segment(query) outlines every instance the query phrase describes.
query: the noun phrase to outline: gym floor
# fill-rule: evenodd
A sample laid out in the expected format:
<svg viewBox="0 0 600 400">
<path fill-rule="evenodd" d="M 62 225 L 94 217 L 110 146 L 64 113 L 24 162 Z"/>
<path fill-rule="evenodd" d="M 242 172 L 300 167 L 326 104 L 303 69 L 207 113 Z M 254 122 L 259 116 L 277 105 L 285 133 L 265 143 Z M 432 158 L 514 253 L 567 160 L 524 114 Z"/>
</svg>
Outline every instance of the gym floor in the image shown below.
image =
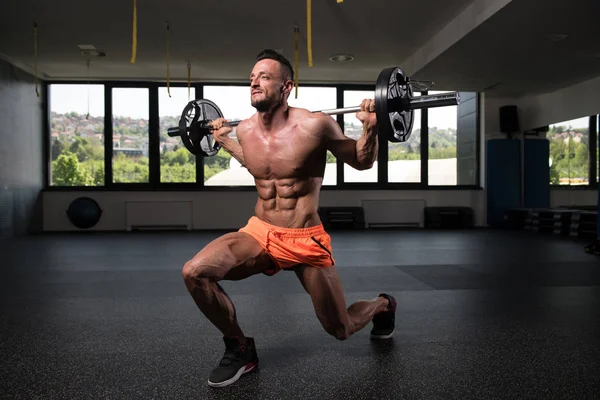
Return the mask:
<svg viewBox="0 0 600 400">
<path fill-rule="evenodd" d="M 243 330 L 256 339 L 260 364 L 258 372 L 245 375 L 234 386 L 218 389 L 207 387 L 208 374 L 221 358 L 224 348 L 220 333 L 205 320 L 187 292 L 180 274 L 184 262 L 220 233 L 209 232 L 51 234 L 13 239 L 0 243 L 2 258 L 0 273 L 0 387 L 3 398 L 86 399 L 483 399 L 563 398 L 588 399 L 600 397 L 600 259 L 584 252 L 585 241 L 523 231 L 505 232 L 479 229 L 464 231 L 379 230 L 356 232 L 331 232 L 334 250 L 348 303 L 387 291 L 398 299 L 397 328 L 392 341 L 374 342 L 369 339 L 370 325 L 346 341 L 338 341 L 325 333 L 316 318 L 310 300 L 293 273 L 283 272 L 273 277 L 258 275 L 245 280 L 223 284 L 235 303 Z"/>
</svg>

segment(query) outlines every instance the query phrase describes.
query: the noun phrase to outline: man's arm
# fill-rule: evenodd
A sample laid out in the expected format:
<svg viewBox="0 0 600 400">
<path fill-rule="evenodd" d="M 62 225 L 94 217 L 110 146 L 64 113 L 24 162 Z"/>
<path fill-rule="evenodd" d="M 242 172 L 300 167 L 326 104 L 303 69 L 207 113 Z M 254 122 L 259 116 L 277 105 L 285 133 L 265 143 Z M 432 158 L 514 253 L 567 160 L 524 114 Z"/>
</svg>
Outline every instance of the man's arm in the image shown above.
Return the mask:
<svg viewBox="0 0 600 400">
<path fill-rule="evenodd" d="M 214 138 L 220 145 L 224 149 L 244 167 L 246 167 L 241 144 L 241 139 L 246 128 L 244 121 L 237 125 L 236 130 L 237 141 L 228 136 L 233 130 L 231 127 L 221 127 L 222 120 L 220 119 L 212 122 L 213 127 L 220 127 L 220 129 L 214 130 L 213 135 Z"/>
<path fill-rule="evenodd" d="M 377 158 L 378 152 L 378 143 L 377 128 L 374 115 L 360 115 L 365 117 L 362 134 L 357 141 L 344 135 L 341 129 L 335 120 L 328 116 L 324 118 L 325 124 L 325 135 L 327 142 L 327 149 L 338 159 L 358 170 L 363 170 L 370 169 Z"/>
</svg>

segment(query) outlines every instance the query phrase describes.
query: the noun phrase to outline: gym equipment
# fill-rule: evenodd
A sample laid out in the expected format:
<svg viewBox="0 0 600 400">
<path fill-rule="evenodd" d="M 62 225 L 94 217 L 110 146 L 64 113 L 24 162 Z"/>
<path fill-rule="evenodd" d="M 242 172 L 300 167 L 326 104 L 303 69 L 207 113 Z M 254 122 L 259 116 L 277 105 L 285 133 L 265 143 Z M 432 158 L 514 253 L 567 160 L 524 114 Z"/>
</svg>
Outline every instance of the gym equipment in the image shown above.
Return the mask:
<svg viewBox="0 0 600 400">
<path fill-rule="evenodd" d="M 461 102 L 459 93 L 451 92 L 433 95 L 414 97 L 411 82 L 401 68 L 391 67 L 381 71 L 376 82 L 374 100 L 379 134 L 382 140 L 386 139 L 392 142 L 404 142 L 410 138 L 414 119 L 414 110 L 419 109 L 457 105 Z M 222 112 L 214 102 L 206 99 L 191 100 L 183 110 L 178 127 L 169 128 L 167 133 L 171 137 L 181 136 L 184 146 L 192 153 L 206 157 L 213 156 L 219 152 L 220 145 L 213 139 L 211 122 L 215 119 L 224 117 Z M 314 111 L 332 115 L 360 112 L 360 106 Z M 242 121 L 227 121 L 222 126 L 235 127 Z"/>
<path fill-rule="evenodd" d="M 95 200 L 88 197 L 79 197 L 71 202 L 66 212 L 67 215 L 72 224 L 78 228 L 83 229 L 89 229 L 97 224 L 102 214 L 102 210 L 99 205 Z"/>
</svg>

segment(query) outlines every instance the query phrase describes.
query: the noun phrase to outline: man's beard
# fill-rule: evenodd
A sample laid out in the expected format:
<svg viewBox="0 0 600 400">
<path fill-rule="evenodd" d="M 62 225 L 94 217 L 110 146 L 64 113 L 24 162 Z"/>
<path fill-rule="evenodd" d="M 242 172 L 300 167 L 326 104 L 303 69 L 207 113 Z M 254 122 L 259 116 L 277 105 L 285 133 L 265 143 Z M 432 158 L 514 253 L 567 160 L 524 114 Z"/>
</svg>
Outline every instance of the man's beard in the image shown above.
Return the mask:
<svg viewBox="0 0 600 400">
<path fill-rule="evenodd" d="M 267 97 L 264 98 L 260 100 L 253 100 L 251 101 L 251 105 L 256 108 L 257 112 L 267 112 L 272 110 L 278 103 L 279 102 L 275 99 Z"/>
</svg>

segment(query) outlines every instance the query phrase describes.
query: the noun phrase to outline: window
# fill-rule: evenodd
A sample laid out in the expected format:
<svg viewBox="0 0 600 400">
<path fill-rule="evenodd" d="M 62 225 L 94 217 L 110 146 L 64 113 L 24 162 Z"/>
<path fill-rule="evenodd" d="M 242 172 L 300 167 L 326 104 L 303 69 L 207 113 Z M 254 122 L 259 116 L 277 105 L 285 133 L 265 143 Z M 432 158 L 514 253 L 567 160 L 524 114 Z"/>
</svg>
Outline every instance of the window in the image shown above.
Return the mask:
<svg viewBox="0 0 600 400">
<path fill-rule="evenodd" d="M 295 88 L 291 93 L 288 102 L 289 106 L 304 108 L 310 111 L 317 111 L 337 108 L 336 91 L 336 87 L 312 87 L 299 85 L 298 90 L 298 99 L 295 95 Z M 329 186 L 336 185 L 337 181 L 337 168 L 336 159 L 330 151 L 327 151 L 326 162 L 322 186 Z M 336 119 L 336 115 L 330 117 Z"/>
<path fill-rule="evenodd" d="M 375 183 L 378 182 L 378 173 L 377 160 L 371 169 L 363 170 L 358 170 L 349 165 L 344 162 L 344 182 L 363 182 L 371 182 Z M 343 96 L 343 108 L 350 107 L 359 106 L 364 99 L 374 99 L 374 91 L 367 91 L 345 90 Z M 356 113 L 344 114 L 344 131 L 345 135 L 355 140 L 358 140 L 362 134 L 362 122 L 356 118 Z"/>
<path fill-rule="evenodd" d="M 96 84 L 91 85 L 83 84 L 50 84 L 49 89 L 50 117 L 50 155 L 51 159 L 50 186 L 104 186 L 104 86 Z"/>
<path fill-rule="evenodd" d="M 429 185 L 457 185 L 457 132 L 458 106 L 447 106 L 428 109 L 428 181 Z M 437 91 L 432 91 L 427 94 L 433 95 L 444 92 Z"/>
<path fill-rule="evenodd" d="M 254 186 L 254 179 L 245 167 L 243 167 L 227 152 L 222 147 L 215 156 L 204 158 L 204 184 L 207 186 Z M 229 121 L 246 119 L 252 115 L 255 111 L 250 102 L 250 86 L 204 86 L 204 98 L 212 101 L 217 104 L 222 113 L 224 118 Z M 230 135 L 231 138 L 236 139 L 236 127 Z"/>
<path fill-rule="evenodd" d="M 188 87 L 170 87 L 170 97 L 167 87 L 159 87 L 158 95 L 159 99 L 160 153 L 160 182 L 196 182 L 196 156 L 188 151 L 183 144 L 180 137 L 169 137 L 167 133 L 168 128 L 178 126 L 182 112 L 189 101 L 195 99 L 195 89 L 191 87 L 188 95 Z"/>
<path fill-rule="evenodd" d="M 551 185 L 587 185 L 589 181 L 589 116 L 577 119 L 556 123 L 549 126 L 547 137 L 550 142 L 550 181 Z"/>
<path fill-rule="evenodd" d="M 388 182 L 393 183 L 417 183 L 421 182 L 421 130 L 422 110 L 414 110 L 413 115 L 414 120 L 411 134 L 408 140 L 400 143 L 388 142 Z M 422 94 L 414 92 L 413 96 L 417 97 Z"/>
<path fill-rule="evenodd" d="M 461 101 L 459 106 L 452 106 L 438 107 L 428 109 L 428 185 L 435 186 L 476 185 L 478 181 L 477 158 L 477 92 L 460 92 Z M 427 94 L 440 94 L 448 91 L 432 91 Z"/>
<path fill-rule="evenodd" d="M 149 183 L 149 92 L 147 88 L 113 88 L 112 94 L 113 154 L 112 166 L 114 183 Z"/>
<path fill-rule="evenodd" d="M 243 167 L 222 148 L 215 156 L 204 158 L 204 185 L 209 186 L 254 186 L 254 179 L 247 169 Z M 240 120 L 248 118 L 256 112 L 255 108 L 250 104 L 250 86 L 204 86 L 204 97 L 216 103 L 227 120 Z M 295 91 L 291 92 L 288 102 L 291 106 L 307 108 L 309 111 L 336 108 L 336 88 L 301 87 L 298 90 L 298 99 L 295 98 Z M 324 184 L 335 185 L 336 181 L 335 158 L 329 153 L 325 175 Z M 235 139 L 235 127 L 230 136 Z"/>
</svg>

